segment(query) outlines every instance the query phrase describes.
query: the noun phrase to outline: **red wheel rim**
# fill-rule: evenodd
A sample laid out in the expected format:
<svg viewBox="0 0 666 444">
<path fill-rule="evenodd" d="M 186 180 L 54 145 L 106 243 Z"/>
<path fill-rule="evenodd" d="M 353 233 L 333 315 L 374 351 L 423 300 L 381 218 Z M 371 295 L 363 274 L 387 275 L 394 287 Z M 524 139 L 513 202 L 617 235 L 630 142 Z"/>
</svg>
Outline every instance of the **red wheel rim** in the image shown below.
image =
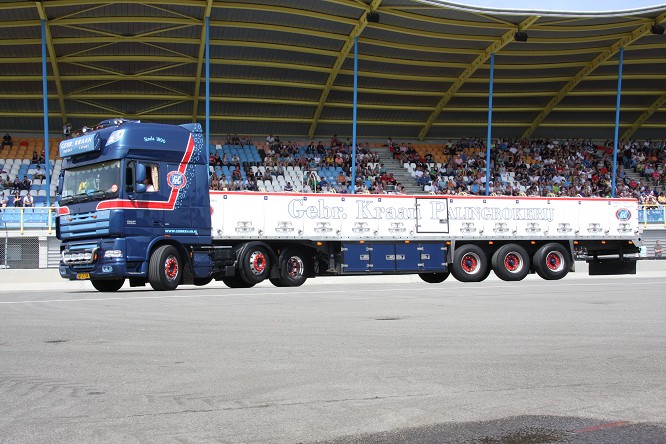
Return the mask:
<svg viewBox="0 0 666 444">
<path fill-rule="evenodd" d="M 479 266 L 479 259 L 477 255 L 470 253 L 463 255 L 461 262 L 461 269 L 467 273 L 474 273 L 478 270 Z"/>
<path fill-rule="evenodd" d="M 299 257 L 295 256 L 289 258 L 287 265 L 287 272 L 290 277 L 295 278 L 300 277 L 303 273 L 304 266 L 302 261 Z"/>
<path fill-rule="evenodd" d="M 164 265 L 166 278 L 170 281 L 174 281 L 177 277 L 179 272 L 179 267 L 177 259 L 173 256 L 169 256 L 166 260 Z"/>
<path fill-rule="evenodd" d="M 564 264 L 564 259 L 561 253 L 555 251 L 551 251 L 546 256 L 546 266 L 549 270 L 554 271 L 559 271 L 563 268 Z"/>
<path fill-rule="evenodd" d="M 250 267 L 253 273 L 257 275 L 263 273 L 266 267 L 266 259 L 263 253 L 259 251 L 254 251 L 250 257 Z"/>
<path fill-rule="evenodd" d="M 523 265 L 522 257 L 518 253 L 510 252 L 505 256 L 504 261 L 504 265 L 507 271 L 514 273 L 519 271 L 522 269 Z"/>
</svg>

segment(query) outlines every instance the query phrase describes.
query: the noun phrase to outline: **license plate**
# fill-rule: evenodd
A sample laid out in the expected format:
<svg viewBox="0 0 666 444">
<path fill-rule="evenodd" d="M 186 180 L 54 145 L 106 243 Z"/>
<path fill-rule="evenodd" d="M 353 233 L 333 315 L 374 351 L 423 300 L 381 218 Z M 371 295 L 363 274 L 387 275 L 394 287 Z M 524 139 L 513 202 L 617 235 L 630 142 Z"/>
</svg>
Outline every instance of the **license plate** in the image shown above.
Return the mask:
<svg viewBox="0 0 666 444">
<path fill-rule="evenodd" d="M 85 280 L 90 279 L 90 274 L 88 273 L 81 273 L 77 274 L 77 279 L 80 280 Z"/>
</svg>

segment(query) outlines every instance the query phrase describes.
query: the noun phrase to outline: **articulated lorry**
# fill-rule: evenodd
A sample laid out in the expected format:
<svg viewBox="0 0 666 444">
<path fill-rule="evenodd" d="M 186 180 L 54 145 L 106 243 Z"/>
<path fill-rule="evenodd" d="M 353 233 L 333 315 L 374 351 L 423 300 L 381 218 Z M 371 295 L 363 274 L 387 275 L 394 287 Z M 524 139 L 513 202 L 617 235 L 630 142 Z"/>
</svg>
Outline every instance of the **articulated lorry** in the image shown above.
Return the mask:
<svg viewBox="0 0 666 444">
<path fill-rule="evenodd" d="M 209 190 L 209 153 L 199 124 L 170 125 L 113 120 L 104 122 L 95 130 L 61 143 L 59 149 L 63 162 L 56 233 L 61 242 L 60 276 L 69 280 L 89 280 L 98 291 L 110 292 L 119 290 L 127 280 L 131 286 L 151 285 L 154 290 L 175 290 L 180 284 L 201 285 L 220 280 L 232 288 L 249 288 L 267 279 L 276 286 L 298 286 L 315 276 L 417 274 L 428 283 L 440 283 L 450 275 L 463 282 L 481 282 L 492 272 L 505 281 L 520 281 L 532 272 L 547 280 L 561 279 L 574 269 L 575 250 L 586 250 L 591 274 L 628 274 L 636 272 L 635 254 L 640 246 L 637 201 L 629 199 L 507 197 L 416 195 L 320 194 L 293 192 L 230 192 Z"/>
</svg>

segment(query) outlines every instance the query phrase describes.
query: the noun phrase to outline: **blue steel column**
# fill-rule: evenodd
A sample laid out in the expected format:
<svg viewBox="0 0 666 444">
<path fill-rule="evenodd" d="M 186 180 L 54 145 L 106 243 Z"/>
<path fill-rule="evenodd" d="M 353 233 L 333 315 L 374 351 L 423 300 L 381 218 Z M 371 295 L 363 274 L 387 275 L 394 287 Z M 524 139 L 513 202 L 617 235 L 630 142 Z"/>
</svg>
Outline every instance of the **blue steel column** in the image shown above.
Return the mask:
<svg viewBox="0 0 666 444">
<path fill-rule="evenodd" d="M 44 130 L 45 164 L 46 197 L 46 206 L 51 207 L 50 194 L 50 166 L 49 143 L 48 105 L 47 67 L 47 57 L 46 34 L 46 21 L 42 18 L 41 23 L 42 51 L 42 80 L 43 88 Z"/>
<path fill-rule="evenodd" d="M 489 94 L 488 117 L 487 142 L 486 163 L 486 186 L 485 193 L 487 197 L 490 193 L 490 182 L 491 148 L 492 120 L 493 98 L 494 70 L 494 63 L 495 53 L 491 53 L 490 60 Z"/>
<path fill-rule="evenodd" d="M 209 166 L 208 157 L 210 153 L 210 80 L 210 17 L 205 17 L 205 32 L 206 36 L 205 47 L 206 56 L 205 71 L 206 95 L 205 102 L 206 114 L 205 123 L 206 127 L 205 140 L 205 148 L 206 164 L 209 171 Z M 210 173 L 208 170 L 208 180 L 210 184 Z"/>
<path fill-rule="evenodd" d="M 618 81 L 616 105 L 616 116 L 615 121 L 614 142 L 613 159 L 612 178 L 612 189 L 611 196 L 616 198 L 616 184 L 617 166 L 618 144 L 619 130 L 620 108 L 621 97 L 623 64 L 624 52 L 624 47 L 621 47 L 619 54 Z"/>
<path fill-rule="evenodd" d="M 351 189 L 351 194 L 355 194 L 356 166 L 356 154 L 357 112 L 357 99 L 358 77 L 358 37 L 354 36 L 354 64 L 353 87 L 353 117 L 352 140 L 352 156 Z"/>
</svg>

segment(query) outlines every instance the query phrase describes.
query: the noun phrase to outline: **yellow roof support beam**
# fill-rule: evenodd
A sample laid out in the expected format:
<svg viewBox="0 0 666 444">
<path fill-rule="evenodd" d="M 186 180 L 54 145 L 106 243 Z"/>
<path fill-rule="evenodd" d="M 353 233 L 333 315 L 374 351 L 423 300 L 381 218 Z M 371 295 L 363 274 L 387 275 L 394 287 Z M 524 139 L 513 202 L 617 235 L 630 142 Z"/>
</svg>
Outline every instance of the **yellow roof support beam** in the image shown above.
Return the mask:
<svg viewBox="0 0 666 444">
<path fill-rule="evenodd" d="M 322 112 L 332 87 L 349 53 L 353 47 L 354 42 L 354 38 L 359 36 L 368 24 L 367 14 L 372 11 L 376 11 L 382 0 L 372 0 L 371 4 L 363 13 L 355 25 L 351 33 L 345 42 L 330 72 L 321 95 L 308 132 L 308 139 L 313 137 Z"/>
<path fill-rule="evenodd" d="M 197 122 L 200 90 L 201 84 L 201 73 L 205 55 L 206 41 L 207 36 L 206 22 L 209 19 L 212 7 L 212 0 L 207 0 L 206 6 L 202 23 L 202 28 L 200 33 L 199 48 L 194 89 L 193 113 L 192 118 L 192 122 Z M 209 35 L 207 39 L 211 39 Z"/>
<path fill-rule="evenodd" d="M 409 20 L 420 21 L 447 26 L 454 26 L 485 29 L 506 29 L 506 24 L 495 22 L 480 21 L 476 22 L 465 20 L 466 21 L 429 16 L 402 11 L 403 7 L 388 8 L 382 7 L 380 12 Z"/>
<path fill-rule="evenodd" d="M 647 22 L 636 28 L 630 33 L 618 40 L 596 57 L 582 69 L 561 89 L 557 93 L 523 133 L 521 138 L 529 138 L 555 107 L 585 79 L 598 67 L 602 65 L 618 52 L 621 48 L 629 45 L 649 33 L 652 23 L 662 23 L 666 18 L 666 13 L 663 13 L 656 18 L 654 22 Z"/>
<path fill-rule="evenodd" d="M 53 43 L 52 37 L 49 26 L 48 18 L 44 9 L 44 4 L 40 1 L 35 2 L 41 20 L 44 20 L 45 25 L 46 43 L 52 70 L 56 86 L 56 90 L 58 95 L 59 106 L 61 111 L 61 116 L 64 124 L 67 120 L 67 115 L 65 105 L 64 97 L 56 52 Z"/>
<path fill-rule="evenodd" d="M 453 83 L 442 97 L 426 121 L 418 136 L 419 140 L 423 141 L 433 124 L 437 119 L 444 108 L 455 95 L 463 85 L 478 69 L 484 65 L 492 53 L 496 53 L 504 47 L 514 40 L 514 35 L 516 31 L 521 31 L 527 29 L 538 20 L 539 16 L 530 16 L 517 25 L 517 29 L 511 29 L 503 34 L 500 38 L 493 42 L 483 53 L 478 56 L 474 60 Z"/>
<path fill-rule="evenodd" d="M 139 3 L 151 5 L 156 4 L 160 6 L 170 5 L 183 6 L 203 6 L 204 2 L 203 0 L 144 0 Z M 56 3 L 52 2 L 48 2 L 45 6 L 49 7 L 70 6 L 78 6 L 83 5 L 85 6 L 97 4 L 105 4 L 110 3 L 106 0 L 60 0 Z M 121 3 L 136 4 L 137 0 L 114 0 L 114 3 Z"/>
<path fill-rule="evenodd" d="M 279 6 L 274 6 L 263 4 L 224 2 L 218 2 L 215 8 L 236 9 L 258 11 L 262 13 L 268 12 L 272 13 L 287 14 L 330 21 L 334 22 L 343 23 L 350 25 L 356 25 L 357 21 L 355 19 L 323 13 L 311 10 Z"/>
<path fill-rule="evenodd" d="M 652 115 L 663 107 L 666 103 L 666 93 L 663 93 L 657 100 L 651 104 L 649 108 L 639 116 L 621 136 L 621 140 L 626 140 L 631 138 L 634 134 Z"/>
</svg>

